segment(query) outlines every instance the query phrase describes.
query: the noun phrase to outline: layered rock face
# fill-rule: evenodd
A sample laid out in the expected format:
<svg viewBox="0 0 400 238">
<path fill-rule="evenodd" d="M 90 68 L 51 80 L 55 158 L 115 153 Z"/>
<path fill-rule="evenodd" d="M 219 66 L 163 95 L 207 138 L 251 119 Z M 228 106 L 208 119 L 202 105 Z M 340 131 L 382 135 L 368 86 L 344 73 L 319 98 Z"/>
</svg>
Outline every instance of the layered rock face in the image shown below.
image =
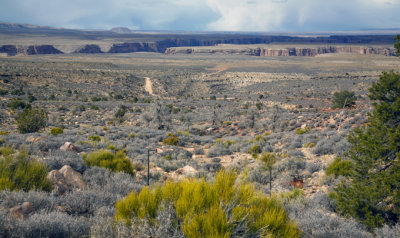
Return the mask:
<svg viewBox="0 0 400 238">
<path fill-rule="evenodd" d="M 158 52 L 158 48 L 156 43 L 142 43 L 138 42 L 140 43 L 130 43 L 114 44 L 108 52 L 109 53 L 123 53 L 142 52 Z"/>
<path fill-rule="evenodd" d="M 396 52 L 394 48 L 375 47 L 353 46 L 328 46 L 324 47 L 314 47 L 310 48 L 306 47 L 292 48 L 283 48 L 279 49 L 273 48 L 236 48 L 234 47 L 230 48 L 206 47 L 204 48 L 200 47 L 194 48 L 180 47 L 168 48 L 165 52 L 165 54 L 235 54 L 257 56 L 267 56 L 271 57 L 282 56 L 315 56 L 323 54 L 334 53 L 345 53 L 368 54 L 373 54 L 389 56 L 394 56 Z"/>
<path fill-rule="evenodd" d="M 138 42 L 114 43 L 107 53 L 122 53 L 145 52 L 155 52 L 169 54 L 234 54 L 258 56 L 313 56 L 330 53 L 346 53 L 369 54 L 375 54 L 391 56 L 396 54 L 394 48 L 380 46 L 374 45 L 370 47 L 353 45 L 328 46 L 332 44 L 343 44 L 343 41 L 350 41 L 346 38 L 342 39 L 326 38 L 321 39 L 317 38 L 313 38 L 307 39 L 291 37 L 249 38 L 242 38 L 212 39 L 192 39 L 172 38 L 151 42 L 144 41 Z M 20 54 L 25 55 L 48 54 L 62 54 L 64 53 L 51 45 L 24 46 L 16 45 L 2 45 L 0 48 L 0 53 L 5 53 L 10 56 Z M 93 44 L 78 46 L 76 50 L 70 52 L 91 54 L 104 53 L 99 45 Z M 268 46 L 268 44 L 278 41 L 284 44 L 300 44 L 300 47 L 287 47 L 278 48 L 274 45 Z M 327 46 L 313 46 L 306 43 L 308 41 L 317 44 L 330 44 Z M 220 47 L 220 45 L 239 45 L 239 47 Z M 361 44 L 362 39 L 358 39 L 354 44 Z M 260 44 L 267 44 L 267 46 L 260 46 Z M 353 40 L 349 43 L 353 44 Z"/>
<path fill-rule="evenodd" d="M 104 53 L 98 45 L 92 44 L 88 44 L 90 45 L 86 45 L 81 48 L 74 51 L 74 53 L 84 53 L 89 54 Z"/>
<path fill-rule="evenodd" d="M 19 54 L 27 55 L 46 54 L 63 54 L 63 52 L 55 48 L 54 46 L 50 45 L 24 46 L 8 45 L 4 45 L 0 47 L 0 53 L 5 53 L 10 56 L 13 56 Z"/>
</svg>

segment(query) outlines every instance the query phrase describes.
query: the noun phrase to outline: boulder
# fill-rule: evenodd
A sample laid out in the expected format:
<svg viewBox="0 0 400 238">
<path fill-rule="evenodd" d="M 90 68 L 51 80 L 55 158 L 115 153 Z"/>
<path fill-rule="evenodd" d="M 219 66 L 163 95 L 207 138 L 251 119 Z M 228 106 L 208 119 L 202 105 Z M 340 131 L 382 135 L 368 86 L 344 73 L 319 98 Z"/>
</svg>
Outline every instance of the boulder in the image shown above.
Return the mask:
<svg viewBox="0 0 400 238">
<path fill-rule="evenodd" d="M 33 204 L 30 202 L 24 202 L 22 205 L 16 206 L 10 209 L 10 218 L 16 218 L 14 219 L 24 220 L 28 218 L 35 210 Z"/>
<path fill-rule="evenodd" d="M 83 179 L 82 175 L 78 172 L 77 172 L 68 165 L 64 165 L 59 171 L 63 176 L 65 180 L 67 185 L 72 189 L 79 190 L 83 190 L 86 186 L 86 184 Z"/>
<path fill-rule="evenodd" d="M 176 180 L 185 179 L 183 178 L 191 177 L 195 177 L 197 173 L 197 170 L 192 167 L 188 165 L 185 166 L 185 167 L 177 169 L 177 170 L 171 173 L 170 174 L 170 178 Z"/>
<path fill-rule="evenodd" d="M 48 173 L 47 178 L 48 179 L 50 180 L 53 186 L 53 192 L 61 195 L 70 190 L 70 189 L 65 180 L 63 175 L 57 170 L 53 170 Z"/>
<path fill-rule="evenodd" d="M 67 191 L 76 190 L 83 190 L 86 186 L 86 184 L 83 179 L 82 175 L 78 172 L 72 169 L 69 165 L 65 165 L 59 170 L 52 170 L 52 171 L 48 173 L 47 178 L 52 182 L 53 188 L 53 192 L 57 194 L 62 195 L 66 193 Z"/>
<path fill-rule="evenodd" d="M 70 151 L 79 152 L 78 148 L 70 142 L 65 142 L 64 145 L 63 144 L 60 148 L 60 150 L 65 151 Z"/>
</svg>

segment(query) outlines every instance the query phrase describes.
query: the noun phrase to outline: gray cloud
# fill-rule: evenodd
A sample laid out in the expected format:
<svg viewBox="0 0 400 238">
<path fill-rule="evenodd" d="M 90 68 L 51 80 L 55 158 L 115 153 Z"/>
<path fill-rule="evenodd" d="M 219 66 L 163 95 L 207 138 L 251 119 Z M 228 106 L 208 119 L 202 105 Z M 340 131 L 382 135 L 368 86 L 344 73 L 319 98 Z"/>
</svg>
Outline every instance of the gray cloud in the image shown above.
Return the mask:
<svg viewBox="0 0 400 238">
<path fill-rule="evenodd" d="M 400 0 L 335 0 L 331 1 L 313 0 L 112 0 L 2 0 L 0 11 L 0 21 L 26 23 L 51 26 L 75 28 L 107 29 L 118 26 L 125 26 L 133 29 L 150 30 L 191 30 L 256 31 L 317 31 L 350 30 L 373 28 L 400 28 Z"/>
</svg>

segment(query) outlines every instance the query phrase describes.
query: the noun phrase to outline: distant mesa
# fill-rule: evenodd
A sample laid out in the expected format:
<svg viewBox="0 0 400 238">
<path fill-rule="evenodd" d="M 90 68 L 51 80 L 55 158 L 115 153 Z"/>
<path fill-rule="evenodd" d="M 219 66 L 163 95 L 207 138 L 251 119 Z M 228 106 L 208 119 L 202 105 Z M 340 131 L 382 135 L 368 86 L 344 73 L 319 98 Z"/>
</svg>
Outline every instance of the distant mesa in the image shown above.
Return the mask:
<svg viewBox="0 0 400 238">
<path fill-rule="evenodd" d="M 134 33 L 134 31 L 126 27 L 114 27 L 116 28 L 112 28 L 110 31 L 115 33 L 122 34 L 127 34 Z"/>
</svg>

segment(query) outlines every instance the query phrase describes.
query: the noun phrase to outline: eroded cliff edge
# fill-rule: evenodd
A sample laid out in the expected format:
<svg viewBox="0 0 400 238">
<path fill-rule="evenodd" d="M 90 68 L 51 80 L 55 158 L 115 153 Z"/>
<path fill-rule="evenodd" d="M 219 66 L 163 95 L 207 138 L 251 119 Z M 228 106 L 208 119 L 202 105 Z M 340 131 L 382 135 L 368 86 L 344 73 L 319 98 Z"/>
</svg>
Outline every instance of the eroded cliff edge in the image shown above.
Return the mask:
<svg viewBox="0 0 400 238">
<path fill-rule="evenodd" d="M 340 36 L 318 37 L 267 36 L 253 37 L 248 36 L 204 35 L 199 35 L 198 39 L 193 36 L 182 35 L 184 36 L 158 36 L 159 40 L 149 38 L 141 40 L 137 39 L 114 43 L 110 42 L 110 47 L 106 49 L 99 45 L 102 41 L 96 40 L 97 43 L 89 44 L 78 44 L 76 39 L 74 45 L 67 45 L 69 41 L 55 42 L 54 45 L 44 43 L 40 45 L 6 44 L 0 45 L 0 53 L 10 56 L 21 55 L 52 54 L 75 53 L 91 54 L 108 53 L 159 52 L 157 53 L 174 54 L 239 54 L 255 56 L 313 56 L 330 53 L 346 53 L 369 54 L 375 54 L 391 56 L 395 54 L 395 50 L 389 46 L 394 44 L 389 42 L 392 36 Z M 278 48 L 277 49 L 276 44 L 284 44 L 288 46 Z M 61 49 L 73 49 L 69 51 L 61 50 Z M 86 39 L 85 42 L 91 42 Z"/>
</svg>

